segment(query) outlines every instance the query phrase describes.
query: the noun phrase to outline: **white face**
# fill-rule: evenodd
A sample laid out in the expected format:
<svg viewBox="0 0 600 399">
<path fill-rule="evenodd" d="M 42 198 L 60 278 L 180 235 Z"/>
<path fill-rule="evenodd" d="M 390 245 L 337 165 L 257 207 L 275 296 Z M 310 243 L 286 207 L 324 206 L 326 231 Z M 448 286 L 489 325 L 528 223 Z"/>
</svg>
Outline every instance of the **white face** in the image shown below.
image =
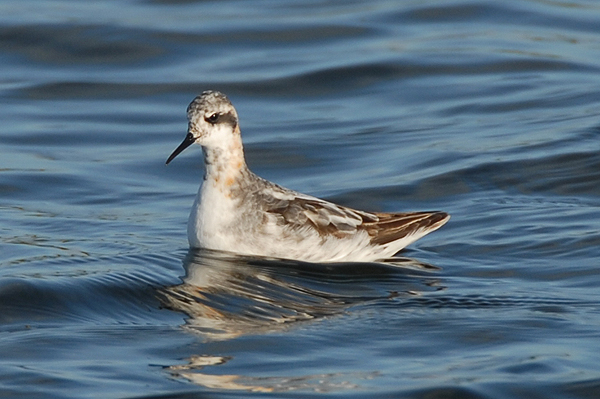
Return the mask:
<svg viewBox="0 0 600 399">
<path fill-rule="evenodd" d="M 215 91 L 205 91 L 191 102 L 187 109 L 188 125 L 188 133 L 185 139 L 167 160 L 167 164 L 191 144 L 196 143 L 205 146 L 217 146 L 229 140 L 236 129 L 238 122 L 238 116 L 235 109 L 227 97 L 222 93 Z"/>
<path fill-rule="evenodd" d="M 223 134 L 231 134 L 238 124 L 238 117 L 235 109 L 227 97 L 223 93 L 212 91 L 208 91 L 197 97 L 192 102 L 188 107 L 187 112 L 188 122 L 188 133 L 191 133 L 199 144 L 204 145 L 219 138 Z"/>
</svg>

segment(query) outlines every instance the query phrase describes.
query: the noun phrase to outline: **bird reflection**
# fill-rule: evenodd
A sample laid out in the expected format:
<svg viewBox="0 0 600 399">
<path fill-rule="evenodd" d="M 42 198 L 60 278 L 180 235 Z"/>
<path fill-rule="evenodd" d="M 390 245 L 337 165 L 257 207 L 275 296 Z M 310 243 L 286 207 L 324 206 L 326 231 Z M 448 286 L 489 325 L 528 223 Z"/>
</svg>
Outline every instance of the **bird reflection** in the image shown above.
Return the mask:
<svg viewBox="0 0 600 399">
<path fill-rule="evenodd" d="M 351 306 L 369 304 L 376 306 L 379 301 L 387 302 L 442 289 L 437 278 L 431 272 L 435 267 L 407 258 L 394 258 L 393 262 L 377 263 L 358 263 L 320 264 L 295 261 L 248 257 L 208 250 L 190 250 L 184 260 L 185 275 L 181 284 L 160 289 L 157 294 L 163 306 L 169 309 L 185 313 L 188 317 L 183 328 L 200 336 L 206 341 L 230 340 L 248 334 L 264 334 L 288 329 L 298 323 L 309 322 L 347 312 Z M 199 370 L 228 362 L 232 357 L 205 355 L 191 355 L 187 364 L 168 367 L 171 373 L 206 387 L 255 391 L 272 391 L 276 385 L 281 387 L 282 381 L 269 382 L 269 378 L 262 377 L 259 384 L 248 381 L 250 377 L 223 375 L 217 376 L 198 372 Z M 320 390 L 328 380 L 336 380 L 336 385 L 340 385 L 339 376 L 328 376 L 306 376 L 302 389 L 306 389 L 307 381 L 318 381 Z M 296 376 L 288 381 L 297 385 L 303 379 Z M 286 390 L 295 388 L 286 385 Z"/>
</svg>

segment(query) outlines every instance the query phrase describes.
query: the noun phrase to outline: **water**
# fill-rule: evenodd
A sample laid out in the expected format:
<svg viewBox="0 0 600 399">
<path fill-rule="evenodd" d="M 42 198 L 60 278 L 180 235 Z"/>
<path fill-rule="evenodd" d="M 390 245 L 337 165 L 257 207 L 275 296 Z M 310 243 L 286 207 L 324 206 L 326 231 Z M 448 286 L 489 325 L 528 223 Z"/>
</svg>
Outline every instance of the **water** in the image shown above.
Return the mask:
<svg viewBox="0 0 600 399">
<path fill-rule="evenodd" d="M 414 1 L 392 2 L 264 1 L 224 2 L 100 1 L 25 1 L 0 2 L 0 139 L 0 394 L 7 397 L 48 398 L 342 397 L 583 398 L 600 397 L 600 282 L 598 222 L 600 218 L 600 6 L 594 1 Z M 185 107 L 196 94 L 208 88 L 225 91 L 239 111 L 249 166 L 258 174 L 291 188 L 362 209 L 389 211 L 441 209 L 453 215 L 446 226 L 402 252 L 401 267 L 383 264 L 308 264 L 225 257 L 211 252 L 188 252 L 184 225 L 202 174 L 200 149 L 189 149 L 166 168 L 165 159 L 185 136 Z"/>
</svg>

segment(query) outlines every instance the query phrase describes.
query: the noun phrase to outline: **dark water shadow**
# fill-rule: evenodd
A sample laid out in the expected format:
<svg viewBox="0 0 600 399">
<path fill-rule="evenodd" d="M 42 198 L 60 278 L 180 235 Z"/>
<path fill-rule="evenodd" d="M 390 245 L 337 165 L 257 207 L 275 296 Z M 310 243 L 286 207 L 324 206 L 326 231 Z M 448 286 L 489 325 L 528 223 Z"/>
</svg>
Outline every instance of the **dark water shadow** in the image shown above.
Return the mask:
<svg viewBox="0 0 600 399">
<path fill-rule="evenodd" d="M 185 275 L 181 284 L 160 289 L 157 294 L 163 306 L 169 309 L 182 312 L 188 315 L 184 328 L 209 340 L 225 340 L 244 335 L 265 333 L 284 330 L 295 322 L 313 320 L 342 313 L 352 306 L 385 299 L 403 297 L 413 297 L 425 291 L 437 291 L 442 289 L 433 271 L 438 268 L 407 258 L 399 258 L 379 263 L 313 263 L 252 257 L 243 257 L 231 254 L 204 250 L 200 251 L 190 250 L 184 260 Z"/>
<path fill-rule="evenodd" d="M 395 258 L 393 262 L 371 263 L 349 263 L 323 264 L 239 256 L 220 252 L 190 250 L 184 260 L 185 275 L 180 284 L 159 289 L 158 296 L 163 307 L 186 314 L 187 318 L 182 328 L 200 337 L 205 344 L 237 339 L 251 335 L 285 333 L 304 323 L 314 323 L 324 318 L 339 317 L 352 311 L 354 306 L 378 306 L 380 302 L 401 302 L 402 297 L 410 298 L 429 292 L 443 290 L 434 267 L 408 258 Z M 348 380 L 369 379 L 375 377 L 341 373 L 284 377 L 276 376 L 218 375 L 201 372 L 205 368 L 224 364 L 233 359 L 234 354 L 217 354 L 205 353 L 189 356 L 184 364 L 166 367 L 173 378 L 184 379 L 207 388 L 240 391 L 264 392 L 302 390 L 356 389 L 356 383 L 347 383 Z"/>
</svg>

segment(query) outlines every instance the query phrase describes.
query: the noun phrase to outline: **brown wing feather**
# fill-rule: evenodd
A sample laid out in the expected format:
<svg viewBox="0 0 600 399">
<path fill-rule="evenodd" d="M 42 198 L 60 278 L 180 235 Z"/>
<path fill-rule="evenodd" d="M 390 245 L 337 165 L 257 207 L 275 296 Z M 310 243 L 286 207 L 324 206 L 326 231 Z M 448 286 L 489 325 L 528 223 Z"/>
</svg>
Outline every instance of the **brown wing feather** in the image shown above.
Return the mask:
<svg viewBox="0 0 600 399">
<path fill-rule="evenodd" d="M 440 227 L 447 221 L 448 217 L 446 213 L 437 211 L 431 212 L 389 213 L 370 213 L 341 206 L 315 198 L 300 196 L 290 200 L 280 200 L 266 211 L 275 214 L 286 223 L 313 228 L 321 236 L 334 236 L 340 238 L 351 236 L 360 230 L 366 231 L 370 237 L 373 244 L 380 245 L 392 242 L 419 231 L 427 230 L 432 231 Z"/>
<path fill-rule="evenodd" d="M 373 214 L 356 210 L 338 205 L 315 198 L 307 197 L 297 197 L 291 200 L 281 200 L 274 206 L 269 207 L 266 211 L 277 216 L 287 223 L 301 227 L 308 227 L 314 229 L 320 236 L 334 236 L 340 238 L 346 237 L 355 234 L 364 222 L 376 222 L 379 218 Z"/>
<path fill-rule="evenodd" d="M 380 219 L 375 222 L 367 222 L 362 225 L 371 237 L 371 243 L 381 245 L 386 244 L 423 230 L 431 231 L 435 230 L 445 224 L 449 217 L 448 213 L 437 211 L 430 212 L 389 213 L 374 213 Z"/>
</svg>

